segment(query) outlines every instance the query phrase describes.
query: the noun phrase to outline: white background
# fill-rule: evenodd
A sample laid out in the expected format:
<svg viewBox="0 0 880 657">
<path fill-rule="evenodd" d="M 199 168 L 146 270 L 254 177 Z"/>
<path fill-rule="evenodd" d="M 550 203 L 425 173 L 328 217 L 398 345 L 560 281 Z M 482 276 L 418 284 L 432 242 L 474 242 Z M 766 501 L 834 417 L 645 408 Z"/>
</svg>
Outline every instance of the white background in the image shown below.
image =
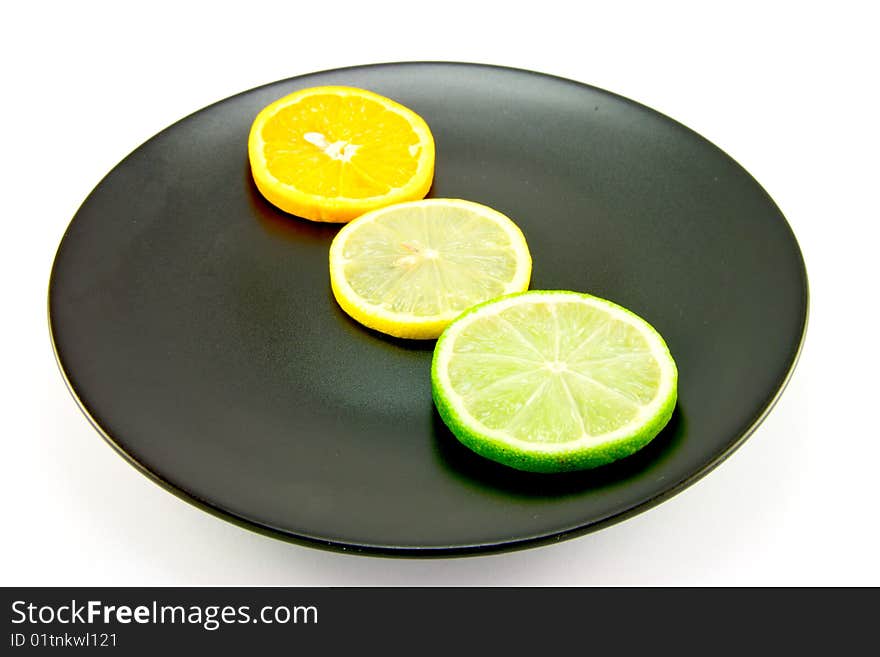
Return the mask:
<svg viewBox="0 0 880 657">
<path fill-rule="evenodd" d="M 3 9 L 0 60 L 3 68 L 2 231 L 2 469 L 3 537 L 0 541 L 0 584 L 486 585 L 802 585 L 813 584 L 880 585 L 877 494 L 880 475 L 876 283 L 878 203 L 878 48 L 870 4 L 738 3 L 723 11 L 712 4 L 539 2 L 524 11 L 516 3 L 440 2 L 288 2 L 142 3 L 11 3 Z M 561 544 L 502 555 L 425 561 L 359 557 L 319 551 L 262 537 L 200 512 L 147 480 L 112 451 L 82 417 L 56 369 L 47 332 L 46 295 L 50 264 L 64 229 L 91 188 L 126 154 L 175 120 L 221 98 L 264 83 L 337 66 L 403 60 L 453 60 L 503 64 L 569 77 L 623 94 L 672 116 L 718 144 L 751 172 L 781 207 L 800 241 L 811 281 L 811 313 L 807 341 L 796 373 L 777 407 L 744 446 L 705 479 L 658 507 L 623 523 Z"/>
</svg>

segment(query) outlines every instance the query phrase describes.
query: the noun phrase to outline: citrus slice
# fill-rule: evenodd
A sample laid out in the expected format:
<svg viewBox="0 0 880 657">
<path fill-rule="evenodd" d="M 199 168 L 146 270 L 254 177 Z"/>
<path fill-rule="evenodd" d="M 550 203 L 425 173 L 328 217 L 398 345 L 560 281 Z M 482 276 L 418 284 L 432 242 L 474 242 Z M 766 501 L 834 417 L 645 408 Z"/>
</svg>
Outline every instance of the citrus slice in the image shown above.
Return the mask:
<svg viewBox="0 0 880 657">
<path fill-rule="evenodd" d="M 325 86 L 304 89 L 280 98 L 260 111 L 251 127 L 248 146 L 252 175 L 259 190 L 267 200 L 286 212 L 316 221 L 346 222 L 370 210 L 394 203 L 424 198 L 430 188 L 433 176 L 435 149 L 433 137 L 426 122 L 411 110 L 394 101 L 372 92 L 352 87 Z"/>
<path fill-rule="evenodd" d="M 460 442 L 485 457 L 517 469 L 536 472 L 556 472 L 592 468 L 632 454 L 652 440 L 670 419 L 677 397 L 677 368 L 663 339 L 646 321 L 612 302 L 589 295 L 565 291 L 534 291 L 490 301 L 466 312 L 446 329 L 435 346 L 432 368 L 433 395 L 439 414 Z"/>
<path fill-rule="evenodd" d="M 498 296 L 527 289 L 531 272 L 531 257 L 522 232 L 508 217 L 486 206 L 469 201 L 450 199 L 431 199 L 394 205 L 367 213 L 342 228 L 332 242 L 329 255 L 331 284 L 334 295 L 342 309 L 357 321 L 375 330 L 398 337 L 421 339 L 436 338 L 451 321 L 469 307 Z"/>
</svg>

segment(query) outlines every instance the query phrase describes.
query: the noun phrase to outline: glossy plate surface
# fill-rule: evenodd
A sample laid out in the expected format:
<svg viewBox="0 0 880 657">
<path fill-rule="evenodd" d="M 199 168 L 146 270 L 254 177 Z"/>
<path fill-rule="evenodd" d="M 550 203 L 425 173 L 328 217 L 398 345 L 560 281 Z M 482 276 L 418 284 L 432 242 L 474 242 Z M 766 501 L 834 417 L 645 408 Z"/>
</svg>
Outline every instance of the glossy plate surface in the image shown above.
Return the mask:
<svg viewBox="0 0 880 657">
<path fill-rule="evenodd" d="M 249 528 L 312 545 L 385 554 L 440 555 L 521 547 L 580 534 L 651 507 L 711 470 L 748 436 L 773 405 L 791 373 L 803 340 L 807 314 L 807 277 L 796 239 L 778 208 L 751 176 L 718 148 L 682 125 L 637 103 L 576 82 L 518 70 L 464 64 L 416 63 L 368 66 L 313 74 L 272 84 L 223 100 L 176 123 L 134 151 L 104 178 L 79 209 L 59 246 L 49 286 L 50 329 L 62 371 L 78 403 L 105 438 L 143 472 L 191 502 Z M 295 89 L 324 84 L 360 86 L 390 97 L 417 111 L 431 126 L 438 148 L 432 196 L 465 198 L 492 206 L 517 221 L 528 241 L 534 262 L 532 289 L 573 289 L 608 298 L 642 315 L 663 334 L 680 368 L 679 404 L 668 427 L 642 452 L 605 468 L 566 475 L 530 475 L 485 461 L 455 442 L 432 406 L 429 370 L 433 344 L 389 339 L 355 324 L 335 304 L 329 287 L 328 247 L 339 225 L 322 225 L 285 215 L 263 200 L 250 178 L 246 144 L 251 120 L 264 105 Z"/>
</svg>

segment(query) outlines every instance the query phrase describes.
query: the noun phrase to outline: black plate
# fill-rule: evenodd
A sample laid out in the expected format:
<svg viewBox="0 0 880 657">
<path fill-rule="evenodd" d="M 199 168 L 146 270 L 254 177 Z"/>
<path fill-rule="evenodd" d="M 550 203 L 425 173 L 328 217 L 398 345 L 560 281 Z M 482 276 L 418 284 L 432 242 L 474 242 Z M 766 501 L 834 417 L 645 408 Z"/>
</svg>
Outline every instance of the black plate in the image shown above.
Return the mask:
<svg viewBox="0 0 880 657">
<path fill-rule="evenodd" d="M 467 64 L 409 63 L 360 67 L 317 73 L 272 84 L 223 100 L 176 123 L 137 149 L 108 174 L 78 210 L 59 247 L 50 281 L 49 314 L 54 347 L 69 388 L 98 431 L 131 463 L 182 498 L 229 520 L 278 537 L 338 549 L 390 554 L 437 555 L 514 548 L 569 537 L 620 520 L 666 499 L 712 469 L 744 441 L 771 408 L 791 373 L 804 336 L 808 300 L 805 268 L 796 240 L 778 208 L 753 178 L 721 150 L 687 128 L 642 105 L 584 84 L 525 71 Z M 584 290 L 624 305 L 649 320 L 665 337 L 680 368 L 680 402 L 668 427 L 641 453 L 599 470 L 563 475 L 532 475 L 487 462 L 458 444 L 433 409 L 428 371 L 434 343 L 393 340 L 365 329 L 342 313 L 331 296 L 327 263 L 329 243 L 339 228 L 286 216 L 265 201 L 252 183 L 246 153 L 248 127 L 260 108 L 292 90 L 326 84 L 361 86 L 399 100 L 427 119 L 437 143 L 436 177 L 430 196 L 474 199 L 512 216 L 526 235 L 534 260 L 532 288 Z"/>
</svg>

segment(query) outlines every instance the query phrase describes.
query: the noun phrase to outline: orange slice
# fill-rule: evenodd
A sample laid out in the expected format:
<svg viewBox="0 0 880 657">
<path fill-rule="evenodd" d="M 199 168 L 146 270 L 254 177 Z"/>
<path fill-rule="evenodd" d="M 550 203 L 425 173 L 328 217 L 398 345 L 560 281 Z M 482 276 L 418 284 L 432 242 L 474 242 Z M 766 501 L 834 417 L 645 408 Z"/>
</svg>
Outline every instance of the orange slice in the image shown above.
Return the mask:
<svg viewBox="0 0 880 657">
<path fill-rule="evenodd" d="M 252 123 L 248 145 L 252 175 L 259 190 L 268 201 L 286 212 L 315 221 L 346 222 L 368 211 L 396 203 L 424 198 L 432 184 L 435 153 L 434 139 L 426 122 L 411 110 L 390 99 L 369 91 L 351 87 L 325 86 L 304 89 L 280 98 L 263 109 Z"/>
</svg>

